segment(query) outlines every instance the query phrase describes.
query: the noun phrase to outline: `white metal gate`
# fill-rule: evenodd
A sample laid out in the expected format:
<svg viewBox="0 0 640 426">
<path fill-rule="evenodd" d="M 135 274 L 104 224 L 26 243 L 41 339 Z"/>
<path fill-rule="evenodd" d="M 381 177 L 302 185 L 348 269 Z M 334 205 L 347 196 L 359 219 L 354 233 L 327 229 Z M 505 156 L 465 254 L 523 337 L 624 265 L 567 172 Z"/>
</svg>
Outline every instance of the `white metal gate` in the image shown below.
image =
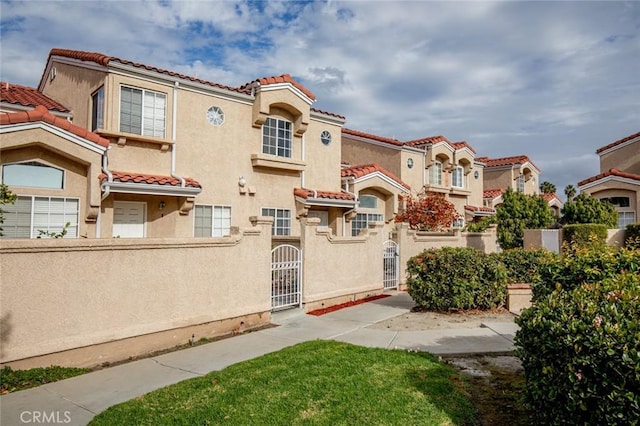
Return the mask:
<svg viewBox="0 0 640 426">
<path fill-rule="evenodd" d="M 384 289 L 399 289 L 399 247 L 396 242 L 389 240 L 384 243 L 383 270 L 383 285 Z"/>
<path fill-rule="evenodd" d="M 276 310 L 291 307 L 302 307 L 302 250 L 290 245 L 280 245 L 272 250 L 271 274 L 272 280 L 272 309 Z"/>
</svg>

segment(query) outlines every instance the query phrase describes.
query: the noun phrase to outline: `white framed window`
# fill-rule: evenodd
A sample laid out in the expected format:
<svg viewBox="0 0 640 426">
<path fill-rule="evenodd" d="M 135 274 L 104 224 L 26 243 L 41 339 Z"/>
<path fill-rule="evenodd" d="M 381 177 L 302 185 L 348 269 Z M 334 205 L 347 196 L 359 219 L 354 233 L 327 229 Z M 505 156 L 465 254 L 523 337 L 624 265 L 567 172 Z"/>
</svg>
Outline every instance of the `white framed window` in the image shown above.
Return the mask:
<svg viewBox="0 0 640 426">
<path fill-rule="evenodd" d="M 373 209 L 377 208 L 377 204 L 378 198 L 374 196 L 370 195 L 360 195 L 359 198 L 359 207 L 364 208 L 373 208 Z"/>
<path fill-rule="evenodd" d="M 194 208 L 194 237 L 220 237 L 230 235 L 231 223 L 231 206 L 205 205 L 196 205 Z"/>
<path fill-rule="evenodd" d="M 292 127 L 291 122 L 285 120 L 272 118 L 267 118 L 263 126 L 263 136 L 262 151 L 264 154 L 273 155 L 281 157 L 291 158 L 292 154 Z"/>
<path fill-rule="evenodd" d="M 130 133 L 147 136 L 165 138 L 166 103 L 166 94 L 146 90 L 123 86 L 120 92 L 120 131 Z"/>
<path fill-rule="evenodd" d="M 2 224 L 3 232 L 3 238 L 36 238 L 41 235 L 41 231 L 45 233 L 61 233 L 65 227 L 66 223 L 69 223 L 64 238 L 77 238 L 78 234 L 79 210 L 79 199 L 73 198 L 37 196 L 18 196 L 15 204 L 8 204 L 3 206 L 4 223 Z"/>
<path fill-rule="evenodd" d="M 376 222 L 383 222 L 384 218 L 382 214 L 374 213 L 357 213 L 355 218 L 351 221 L 352 236 L 358 236 L 361 230 L 369 228 L 369 223 Z"/>
<path fill-rule="evenodd" d="M 452 223 L 452 227 L 455 228 L 464 228 L 465 224 L 465 222 L 464 218 L 460 217 L 457 217 Z"/>
<path fill-rule="evenodd" d="M 11 186 L 28 187 L 55 189 L 63 189 L 64 183 L 64 170 L 60 169 L 38 162 L 33 161 L 23 163 L 7 164 L 2 167 L 2 182 L 7 185 Z"/>
<path fill-rule="evenodd" d="M 523 193 L 525 189 L 525 179 L 523 175 L 519 175 L 516 179 L 516 186 L 517 192 L 521 192 Z"/>
<path fill-rule="evenodd" d="M 93 131 L 104 128 L 104 87 L 100 87 L 92 96 L 92 113 L 91 130 Z"/>
<path fill-rule="evenodd" d="M 627 211 L 625 212 L 618 212 L 618 228 L 620 229 L 624 229 L 630 224 L 635 223 L 635 212 L 631 211 Z"/>
<path fill-rule="evenodd" d="M 464 171 L 463 167 L 459 166 L 456 166 L 453 171 L 452 174 L 452 187 L 461 188 L 465 187 L 464 186 Z"/>
<path fill-rule="evenodd" d="M 272 229 L 272 235 L 277 236 L 286 236 L 290 235 L 291 231 L 291 211 L 287 209 L 273 208 L 261 208 L 261 216 L 269 216 L 274 218 Z"/>
<path fill-rule="evenodd" d="M 434 185 L 442 185 L 442 163 L 439 161 L 435 161 L 431 166 L 429 172 L 429 179 L 431 184 Z"/>
</svg>

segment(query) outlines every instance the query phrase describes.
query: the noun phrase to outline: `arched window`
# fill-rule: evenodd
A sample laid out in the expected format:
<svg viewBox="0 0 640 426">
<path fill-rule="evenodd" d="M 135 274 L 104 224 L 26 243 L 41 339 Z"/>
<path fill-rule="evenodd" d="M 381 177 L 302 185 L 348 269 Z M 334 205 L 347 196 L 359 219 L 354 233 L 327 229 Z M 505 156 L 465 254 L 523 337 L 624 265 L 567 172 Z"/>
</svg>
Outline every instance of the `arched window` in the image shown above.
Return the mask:
<svg viewBox="0 0 640 426">
<path fill-rule="evenodd" d="M 28 162 L 24 163 L 10 164 L 2 166 L 2 182 L 9 186 L 28 187 L 52 189 L 63 189 L 64 179 L 64 171 L 60 169 L 37 162 Z"/>
</svg>

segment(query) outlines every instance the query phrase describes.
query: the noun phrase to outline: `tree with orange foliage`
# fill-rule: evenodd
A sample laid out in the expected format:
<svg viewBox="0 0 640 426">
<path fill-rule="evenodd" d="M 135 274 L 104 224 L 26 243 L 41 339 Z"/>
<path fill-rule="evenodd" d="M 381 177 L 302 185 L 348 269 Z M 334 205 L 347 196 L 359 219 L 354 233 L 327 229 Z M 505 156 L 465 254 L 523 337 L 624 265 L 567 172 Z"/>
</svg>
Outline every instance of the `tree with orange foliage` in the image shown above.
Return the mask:
<svg viewBox="0 0 640 426">
<path fill-rule="evenodd" d="M 437 231 L 451 227 L 458 215 L 453 204 L 445 199 L 443 194 L 429 192 L 416 197 L 410 196 L 404 199 L 405 203 L 405 207 L 395 218 L 396 223 L 407 222 L 411 229 L 422 231 Z"/>
</svg>

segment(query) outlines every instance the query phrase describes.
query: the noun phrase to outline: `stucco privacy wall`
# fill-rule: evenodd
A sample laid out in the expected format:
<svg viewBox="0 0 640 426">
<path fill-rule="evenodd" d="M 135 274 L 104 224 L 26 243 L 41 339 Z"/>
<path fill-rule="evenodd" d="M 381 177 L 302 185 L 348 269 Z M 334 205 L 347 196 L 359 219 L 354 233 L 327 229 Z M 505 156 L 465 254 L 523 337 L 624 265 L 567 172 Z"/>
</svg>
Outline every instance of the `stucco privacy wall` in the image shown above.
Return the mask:
<svg viewBox="0 0 640 426">
<path fill-rule="evenodd" d="M 543 248 L 557 253 L 561 252 L 563 240 L 562 228 L 555 230 L 525 230 L 523 235 L 524 245 L 524 249 L 539 249 Z M 620 248 L 624 246 L 625 229 L 608 229 L 606 244 L 611 246 Z"/>
<path fill-rule="evenodd" d="M 317 218 L 301 218 L 301 225 L 302 234 L 301 241 L 304 250 L 303 279 L 303 301 L 307 311 L 329 306 L 351 300 L 381 293 L 383 289 L 383 239 L 382 224 L 375 224 L 370 228 L 357 237 L 339 237 L 333 236 L 328 228 L 318 226 L 321 221 Z"/>
<path fill-rule="evenodd" d="M 197 239 L 25 240 L 4 240 L 0 249 L 1 285 L 2 350 L 1 363 L 158 332 L 260 313 L 261 323 L 270 322 L 270 285 L 271 218 L 258 218 L 254 227 L 224 238 Z M 110 356 L 106 353 L 86 364 L 99 364 Z M 262 324 L 244 324 L 248 327 Z"/>
<path fill-rule="evenodd" d="M 405 286 L 407 277 L 406 268 L 410 258 L 426 250 L 447 247 L 472 247 L 487 253 L 492 253 L 497 251 L 497 237 L 495 227 L 490 227 L 485 233 L 473 233 L 461 232 L 457 230 L 446 232 L 420 232 L 409 229 L 408 224 L 398 224 L 396 228 L 397 241 L 400 247 L 400 254 L 399 258 L 400 266 L 400 284 Z"/>
</svg>

